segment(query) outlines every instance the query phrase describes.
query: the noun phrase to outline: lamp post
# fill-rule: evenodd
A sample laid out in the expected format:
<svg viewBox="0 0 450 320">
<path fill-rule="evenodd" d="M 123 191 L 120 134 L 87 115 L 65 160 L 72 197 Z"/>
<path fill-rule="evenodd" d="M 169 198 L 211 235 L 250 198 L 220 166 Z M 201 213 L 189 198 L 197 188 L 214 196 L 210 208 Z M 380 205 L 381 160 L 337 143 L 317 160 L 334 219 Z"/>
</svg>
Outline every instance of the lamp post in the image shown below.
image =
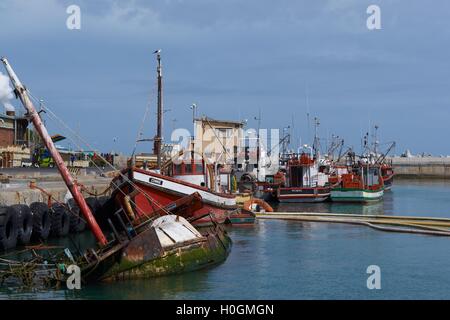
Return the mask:
<svg viewBox="0 0 450 320">
<path fill-rule="evenodd" d="M 192 108 L 193 113 L 192 117 L 193 121 L 193 123 L 195 123 L 196 111 L 197 107 L 196 103 L 193 103 L 190 107 L 191 110 Z"/>
</svg>

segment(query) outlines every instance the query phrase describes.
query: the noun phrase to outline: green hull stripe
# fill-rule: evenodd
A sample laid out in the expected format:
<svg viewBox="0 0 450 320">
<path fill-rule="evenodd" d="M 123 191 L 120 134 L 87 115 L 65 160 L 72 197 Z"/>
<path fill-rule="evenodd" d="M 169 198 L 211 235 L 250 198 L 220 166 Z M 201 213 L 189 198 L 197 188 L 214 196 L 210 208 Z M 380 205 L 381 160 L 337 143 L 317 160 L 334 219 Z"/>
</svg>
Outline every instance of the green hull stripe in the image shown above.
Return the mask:
<svg viewBox="0 0 450 320">
<path fill-rule="evenodd" d="M 357 191 L 371 193 L 376 193 L 384 190 L 384 188 L 382 188 L 378 190 L 359 189 L 357 189 L 359 188 L 336 188 L 331 190 L 333 191 L 348 192 L 353 191 Z"/>
</svg>

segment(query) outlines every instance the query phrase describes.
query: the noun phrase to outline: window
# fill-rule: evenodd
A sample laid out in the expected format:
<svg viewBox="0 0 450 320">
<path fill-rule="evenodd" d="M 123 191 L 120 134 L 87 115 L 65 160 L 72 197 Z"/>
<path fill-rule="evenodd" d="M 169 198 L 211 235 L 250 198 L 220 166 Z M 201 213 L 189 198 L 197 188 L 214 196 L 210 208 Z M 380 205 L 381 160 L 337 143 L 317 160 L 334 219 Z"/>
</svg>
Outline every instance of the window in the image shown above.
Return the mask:
<svg viewBox="0 0 450 320">
<path fill-rule="evenodd" d="M 203 165 L 201 164 L 195 164 L 195 170 L 197 174 L 203 173 Z"/>
<path fill-rule="evenodd" d="M 216 135 L 220 138 L 230 138 L 232 135 L 232 129 L 226 128 L 216 128 L 215 131 Z"/>
</svg>

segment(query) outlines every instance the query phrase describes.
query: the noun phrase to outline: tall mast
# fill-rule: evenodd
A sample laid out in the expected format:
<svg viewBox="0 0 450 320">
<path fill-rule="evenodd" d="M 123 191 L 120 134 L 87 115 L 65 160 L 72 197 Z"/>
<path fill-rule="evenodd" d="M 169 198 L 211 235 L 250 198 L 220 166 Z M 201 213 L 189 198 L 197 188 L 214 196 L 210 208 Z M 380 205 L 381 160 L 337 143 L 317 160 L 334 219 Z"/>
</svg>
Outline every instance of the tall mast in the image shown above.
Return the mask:
<svg viewBox="0 0 450 320">
<path fill-rule="evenodd" d="M 154 152 L 157 156 L 157 165 L 160 170 L 161 166 L 161 156 L 162 134 L 163 109 L 162 94 L 162 78 L 161 55 L 161 50 L 159 49 L 154 52 L 157 56 L 157 81 L 158 85 L 157 108 L 157 133 L 154 139 Z"/>
<path fill-rule="evenodd" d="M 318 127 L 320 124 L 319 120 L 316 116 L 314 119 L 315 123 L 315 132 L 313 146 L 314 152 L 314 156 L 317 160 L 318 162 L 320 155 L 320 143 L 318 135 Z"/>
<path fill-rule="evenodd" d="M 378 138 L 378 131 L 379 127 L 380 126 L 376 125 L 374 127 L 373 145 L 374 149 L 374 157 L 376 158 L 378 155 L 378 147 L 379 143 Z"/>
<path fill-rule="evenodd" d="M 61 156 L 57 150 L 41 119 L 28 95 L 26 88 L 22 84 L 11 67 L 6 58 L 1 58 L 16 92 L 27 112 L 27 115 L 31 120 L 36 130 L 40 136 L 47 149 L 51 154 L 58 169 L 66 185 L 80 209 L 90 228 L 100 245 L 106 245 L 107 241 L 102 231 L 98 225 L 78 187 L 72 178 Z"/>
</svg>

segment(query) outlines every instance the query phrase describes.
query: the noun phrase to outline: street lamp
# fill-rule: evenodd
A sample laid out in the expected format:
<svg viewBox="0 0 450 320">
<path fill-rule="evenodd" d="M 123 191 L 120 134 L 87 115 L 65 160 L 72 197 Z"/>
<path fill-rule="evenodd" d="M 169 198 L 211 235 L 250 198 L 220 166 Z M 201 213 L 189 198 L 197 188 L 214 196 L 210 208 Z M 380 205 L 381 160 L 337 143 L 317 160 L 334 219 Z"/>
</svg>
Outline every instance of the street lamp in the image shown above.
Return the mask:
<svg viewBox="0 0 450 320">
<path fill-rule="evenodd" d="M 195 123 L 196 112 L 197 106 L 194 102 L 190 107 L 191 110 L 192 108 L 193 112 L 193 123 Z"/>
</svg>

